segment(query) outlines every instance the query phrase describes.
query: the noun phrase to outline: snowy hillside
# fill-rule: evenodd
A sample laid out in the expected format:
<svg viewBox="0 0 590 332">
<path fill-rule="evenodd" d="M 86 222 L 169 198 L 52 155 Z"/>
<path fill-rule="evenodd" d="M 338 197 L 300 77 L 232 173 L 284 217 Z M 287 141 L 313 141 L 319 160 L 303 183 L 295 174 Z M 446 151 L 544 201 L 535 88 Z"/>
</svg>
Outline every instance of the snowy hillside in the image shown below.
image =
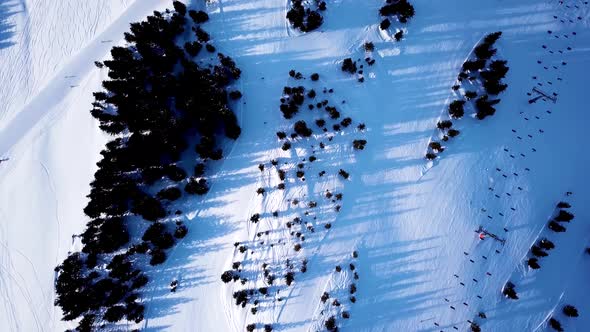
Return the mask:
<svg viewBox="0 0 590 332">
<path fill-rule="evenodd" d="M 438 1 L 410 0 L 417 13 L 405 24 L 395 21 L 386 33 L 380 27 L 379 10 L 386 0 L 328 0 L 321 27 L 303 34 L 286 20 L 289 0 L 193 0 L 188 7 L 205 10 L 211 19 L 204 25 L 218 51 L 231 56 L 243 73 L 233 87 L 242 91 L 242 99 L 232 102 L 242 130 L 239 140 L 227 142 L 223 160 L 212 162 L 209 192 L 201 198 L 184 197 L 179 219 L 189 227 L 188 235 L 169 250 L 164 264 L 142 267 L 151 280 L 141 292 L 146 318 L 139 324 L 118 325 L 118 329 L 157 331 L 245 331 L 251 323 L 261 332 L 267 323 L 275 331 L 323 331 L 331 315 L 342 331 L 468 331 L 474 321 L 485 331 L 552 331 L 548 320 L 554 316 L 566 331 L 586 331 L 590 325 L 589 277 L 590 213 L 586 204 L 590 196 L 589 156 L 584 149 L 585 128 L 590 121 L 585 101 L 590 55 L 590 4 L 582 0 L 458 0 Z M 124 45 L 123 32 L 155 10 L 172 7 L 170 0 L 28 1 L 0 1 L 0 157 L 9 159 L 0 164 L 0 282 L 2 331 L 59 331 L 76 326 L 73 322 L 62 322 L 60 308 L 54 306 L 54 268 L 72 251 L 80 250 L 79 235 L 88 219 L 83 213 L 96 165 L 107 139 L 90 115 L 93 91 L 99 91 L 107 72 L 94 66 L 94 61 L 103 61 L 113 45 Z M 448 118 L 448 104 L 463 94 L 468 82 L 453 90 L 462 66 L 485 35 L 501 30 L 494 59 L 507 60 L 506 91 L 500 94 L 494 115 L 478 121 L 471 106 L 465 106 L 465 117 L 452 123 L 461 134 L 443 143 L 444 149 L 433 162 L 425 159 L 428 143 L 441 137 L 436 123 Z M 315 90 L 292 119 L 285 119 L 280 108 L 285 86 Z M 556 203 L 568 201 L 573 218 L 560 233 L 546 227 L 557 214 Z M 531 247 L 544 237 L 554 244 L 547 257 L 538 257 L 539 270 L 528 267 Z M 294 137 L 288 150 L 276 132 L 292 133 L 294 124 L 302 119 L 313 132 L 310 137 Z M 341 70 L 344 58 L 353 59 L 363 72 L 352 75 Z M 253 289 L 246 306 L 236 305 L 235 292 Z M 238 282 L 224 283 L 220 277 L 227 270 L 240 270 Z M 501 293 L 509 280 L 520 298 L 512 301 Z M 567 304 L 577 307 L 580 317 L 566 317 L 561 310 Z M 336 107 L 341 116 L 337 121 L 328 117 L 326 105 Z M 354 140 L 367 140 L 363 150 L 353 148 Z M 392 35 L 398 28 L 405 30 L 400 42 Z M 326 120 L 326 132 L 315 124 L 319 118 Z M 488 233 L 482 241 L 477 230 L 481 225 Z M 290 78 L 289 71 L 301 72 L 303 79 Z M 528 101 L 539 95 L 533 88 L 551 97 Z M 364 50 L 365 42 L 373 42 L 374 51 Z M 179 282 L 173 293 L 169 288 L 172 281 Z M 351 125 L 340 124 L 349 116 Z"/>
</svg>

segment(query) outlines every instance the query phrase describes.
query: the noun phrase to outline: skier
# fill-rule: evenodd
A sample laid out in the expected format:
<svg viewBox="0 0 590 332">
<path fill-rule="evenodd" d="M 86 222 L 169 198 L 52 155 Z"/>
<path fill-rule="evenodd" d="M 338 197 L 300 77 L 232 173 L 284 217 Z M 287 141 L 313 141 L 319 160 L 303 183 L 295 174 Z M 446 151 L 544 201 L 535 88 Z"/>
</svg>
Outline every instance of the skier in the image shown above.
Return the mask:
<svg viewBox="0 0 590 332">
<path fill-rule="evenodd" d="M 178 282 L 179 281 L 175 280 L 170 283 L 170 291 L 172 292 L 176 292 L 177 286 L 178 286 Z"/>
<path fill-rule="evenodd" d="M 483 233 L 479 233 L 479 238 L 480 240 L 484 240 L 485 238 L 485 233 L 481 232 Z"/>
</svg>

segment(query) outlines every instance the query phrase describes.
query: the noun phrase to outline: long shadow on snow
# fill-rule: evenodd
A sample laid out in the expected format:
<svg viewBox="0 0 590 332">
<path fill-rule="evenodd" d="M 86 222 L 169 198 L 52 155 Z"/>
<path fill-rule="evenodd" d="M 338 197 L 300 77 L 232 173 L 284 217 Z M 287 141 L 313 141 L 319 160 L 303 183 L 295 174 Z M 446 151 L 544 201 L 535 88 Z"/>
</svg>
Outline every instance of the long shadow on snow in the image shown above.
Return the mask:
<svg viewBox="0 0 590 332">
<path fill-rule="evenodd" d="M 15 10 L 17 6 L 16 2 L 11 0 L 0 0 L 0 50 L 11 46 L 15 44 L 13 40 L 15 25 L 7 22 L 7 20 L 9 17 L 20 12 Z"/>
</svg>

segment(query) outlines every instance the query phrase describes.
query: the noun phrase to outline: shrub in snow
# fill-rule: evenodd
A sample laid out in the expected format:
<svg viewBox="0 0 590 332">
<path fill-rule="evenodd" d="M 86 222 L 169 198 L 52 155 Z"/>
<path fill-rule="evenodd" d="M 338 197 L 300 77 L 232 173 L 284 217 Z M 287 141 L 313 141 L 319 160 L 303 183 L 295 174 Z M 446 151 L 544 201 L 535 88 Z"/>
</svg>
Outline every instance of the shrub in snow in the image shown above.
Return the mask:
<svg viewBox="0 0 590 332">
<path fill-rule="evenodd" d="M 364 150 L 365 146 L 367 142 L 366 140 L 355 140 L 354 139 L 353 144 L 354 149 L 359 150 Z"/>
<path fill-rule="evenodd" d="M 459 118 L 463 117 L 464 113 L 464 107 L 465 101 L 461 100 L 455 100 L 449 104 L 449 114 L 454 118 Z"/>
<path fill-rule="evenodd" d="M 310 77 L 312 81 L 318 81 L 319 79 L 319 74 L 317 73 L 313 73 Z"/>
<path fill-rule="evenodd" d="M 242 93 L 238 90 L 234 90 L 229 93 L 229 97 L 233 100 L 237 100 L 241 98 L 242 97 Z"/>
<path fill-rule="evenodd" d="M 477 92 L 475 91 L 466 91 L 465 94 L 465 98 L 467 98 L 467 100 L 470 100 L 477 97 Z"/>
<path fill-rule="evenodd" d="M 444 151 L 444 149 L 439 142 L 433 141 L 434 142 L 430 142 L 428 146 L 433 150 L 436 151 L 440 152 Z"/>
<path fill-rule="evenodd" d="M 391 24 L 390 20 L 386 18 L 387 19 L 382 20 L 382 22 L 380 24 L 380 29 L 383 30 L 387 30 L 391 25 Z"/>
<path fill-rule="evenodd" d="M 194 10 L 189 10 L 189 15 L 191 18 L 195 23 L 200 24 L 208 21 L 209 19 L 209 17 L 207 13 L 203 11 L 198 11 L 198 12 Z"/>
<path fill-rule="evenodd" d="M 357 69 L 356 62 L 354 61 L 350 58 L 347 58 L 343 60 L 342 67 L 341 66 L 342 71 L 348 72 L 352 74 L 356 73 Z"/>
<path fill-rule="evenodd" d="M 481 332 L 481 328 L 480 327 L 477 323 L 473 322 L 471 322 L 470 327 L 471 331 L 474 332 Z"/>
<path fill-rule="evenodd" d="M 205 46 L 206 50 L 211 53 L 213 53 L 217 50 L 216 49 L 212 44 L 207 43 Z"/>
<path fill-rule="evenodd" d="M 155 246 L 160 249 L 166 249 L 170 248 L 174 244 L 174 240 L 171 234 L 167 232 L 165 226 L 161 223 L 155 222 L 150 225 L 144 233 L 142 237 L 142 241 L 151 242 Z"/>
<path fill-rule="evenodd" d="M 256 324 L 248 324 L 246 328 L 247 332 L 253 332 L 256 328 Z"/>
<path fill-rule="evenodd" d="M 279 140 L 280 139 L 285 139 L 287 136 L 285 132 L 280 131 L 276 133 L 276 134 Z"/>
<path fill-rule="evenodd" d="M 187 42 L 184 44 L 184 48 L 187 53 L 192 57 L 194 57 L 198 55 L 202 48 L 203 47 L 202 44 L 197 41 L 193 41 L 195 42 Z"/>
<path fill-rule="evenodd" d="M 437 155 L 431 152 L 427 152 L 429 153 L 426 153 L 425 158 L 428 160 L 432 160 L 436 159 L 437 156 L 435 156 Z"/>
<path fill-rule="evenodd" d="M 370 52 L 374 51 L 374 43 L 372 42 L 365 42 L 363 46 L 365 50 L 365 51 Z"/>
<path fill-rule="evenodd" d="M 444 121 L 439 121 L 437 124 L 437 128 L 441 130 L 443 130 L 448 129 L 452 127 L 452 122 L 449 120 L 442 120 Z"/>
<path fill-rule="evenodd" d="M 329 114 L 331 119 L 336 119 L 340 117 L 340 113 L 337 111 L 335 107 L 327 106 L 326 105 L 326 110 Z"/>
<path fill-rule="evenodd" d="M 185 187 L 185 192 L 192 194 L 202 195 L 206 194 L 209 190 L 209 188 L 206 180 L 202 178 L 198 180 L 195 178 L 191 177 Z"/>
<path fill-rule="evenodd" d="M 268 324 L 265 324 L 264 329 L 265 332 L 272 332 L 273 328 L 272 329 L 272 325 Z"/>
<path fill-rule="evenodd" d="M 579 315 L 577 310 L 574 306 L 570 305 L 565 305 L 563 308 L 563 312 L 566 316 L 571 317 L 578 317 Z"/>
<path fill-rule="evenodd" d="M 286 151 L 290 149 L 291 147 L 291 143 L 287 142 L 285 142 L 282 146 L 282 148 L 281 146 L 282 150 Z"/>
<path fill-rule="evenodd" d="M 449 129 L 447 133 L 449 137 L 455 137 L 459 135 L 460 131 L 455 129 Z"/>
<path fill-rule="evenodd" d="M 255 214 L 251 216 L 250 221 L 254 223 L 257 223 L 260 219 L 260 215 L 259 213 L 255 213 Z"/>
<path fill-rule="evenodd" d="M 329 293 L 325 292 L 324 292 L 321 297 L 321 302 L 324 303 L 329 299 Z"/>
<path fill-rule="evenodd" d="M 572 220 L 574 217 L 574 215 L 569 212 L 564 210 L 560 210 L 558 214 L 555 218 L 556 221 L 564 222 L 568 222 Z"/>
<path fill-rule="evenodd" d="M 290 286 L 294 280 L 294 273 L 292 272 L 287 272 L 285 276 L 285 279 L 287 286 Z"/>
<path fill-rule="evenodd" d="M 531 253 L 536 256 L 539 257 L 545 257 L 549 255 L 539 247 L 537 245 L 533 245 L 531 248 Z"/>
<path fill-rule="evenodd" d="M 174 233 L 174 237 L 178 239 L 184 238 L 187 234 L 188 233 L 188 229 L 184 224 L 183 226 L 182 224 L 177 226 Z"/>
<path fill-rule="evenodd" d="M 337 329 L 336 320 L 334 316 L 330 316 L 325 322 L 324 325 L 328 331 L 337 331 Z"/>
<path fill-rule="evenodd" d="M 208 42 L 210 39 L 210 35 L 204 30 L 200 27 L 193 28 L 193 29 L 199 42 Z"/>
<path fill-rule="evenodd" d="M 398 0 L 396 1 L 388 0 L 386 5 L 383 6 L 379 11 L 381 16 L 396 16 L 401 23 L 407 23 L 408 19 L 412 18 L 415 14 L 414 7 L 406 0 Z"/>
<path fill-rule="evenodd" d="M 235 299 L 236 303 L 236 305 L 240 306 L 245 307 L 249 300 L 248 293 L 248 291 L 246 290 L 240 290 L 233 293 L 233 298 Z"/>
<path fill-rule="evenodd" d="M 530 258 L 527 263 L 529 264 L 527 265 L 533 269 L 539 269 L 540 267 L 540 265 L 538 263 L 538 259 L 536 258 Z"/>
<path fill-rule="evenodd" d="M 181 197 L 181 190 L 176 187 L 169 187 L 159 191 L 155 196 L 159 199 L 164 199 L 172 201 L 174 201 Z"/>
<path fill-rule="evenodd" d="M 476 113 L 477 118 L 481 120 L 488 116 L 495 114 L 496 109 L 492 106 L 500 102 L 500 100 L 499 99 L 491 100 L 488 99 L 488 95 L 482 95 L 484 96 L 480 96 L 476 101 L 476 103 L 477 115 Z"/>
<path fill-rule="evenodd" d="M 468 60 L 464 62 L 462 66 L 462 70 L 465 72 L 476 72 L 484 69 L 486 64 L 486 60 L 484 59 L 478 59 L 476 60 Z"/>
<path fill-rule="evenodd" d="M 347 127 L 352 123 L 352 119 L 349 117 L 347 117 L 343 119 L 340 123 L 342 126 L 346 128 Z"/>
<path fill-rule="evenodd" d="M 557 204 L 557 208 L 563 209 L 564 208 L 569 208 L 572 206 L 569 203 L 565 202 L 562 201 Z"/>
<path fill-rule="evenodd" d="M 311 129 L 308 128 L 306 123 L 302 120 L 295 122 L 294 128 L 295 132 L 300 135 L 304 137 L 308 137 L 312 135 L 312 133 Z"/>
<path fill-rule="evenodd" d="M 554 221 L 552 221 L 548 224 L 548 228 L 554 231 L 555 232 L 564 232 L 566 231 L 565 227 L 564 227 L 558 223 Z"/>
<path fill-rule="evenodd" d="M 351 318 L 350 317 L 350 313 L 347 311 L 343 311 L 342 314 L 342 318 L 347 319 Z"/>
<path fill-rule="evenodd" d="M 559 321 L 552 317 L 549 321 L 549 325 L 555 330 L 561 332 L 563 332 L 564 331 Z"/>
<path fill-rule="evenodd" d="M 235 272 L 231 270 L 228 270 L 224 272 L 223 273 L 221 276 L 221 280 L 225 283 L 227 283 L 233 280 L 234 280 L 234 276 L 236 276 L 236 274 Z"/>
<path fill-rule="evenodd" d="M 345 171 L 342 169 L 339 170 L 339 175 L 343 177 L 344 179 L 348 179 L 349 177 L 349 173 Z"/>
<path fill-rule="evenodd" d="M 554 248 L 556 246 L 551 241 L 545 238 L 543 238 L 538 242 L 538 246 L 546 250 L 550 250 Z"/>
<path fill-rule="evenodd" d="M 487 93 L 493 95 L 497 95 L 504 91 L 507 87 L 507 84 L 502 84 L 499 80 L 495 79 L 484 79 L 483 84 L 483 86 Z"/>
<path fill-rule="evenodd" d="M 158 265 L 162 263 L 166 260 L 166 255 L 164 251 L 160 249 L 153 249 L 151 253 L 150 265 Z"/>
<path fill-rule="evenodd" d="M 517 294 L 514 288 L 515 287 L 513 283 L 509 281 L 505 286 L 503 290 L 503 294 L 507 297 L 511 299 L 517 300 L 518 298 Z"/>
<path fill-rule="evenodd" d="M 401 30 L 397 31 L 394 35 L 394 39 L 397 41 L 401 41 L 401 40 L 403 37 L 403 30 Z"/>
<path fill-rule="evenodd" d="M 491 58 L 496 53 L 496 49 L 491 48 L 492 45 L 484 42 L 475 47 L 474 52 L 474 53 L 478 59 L 482 60 L 486 60 Z"/>
<path fill-rule="evenodd" d="M 265 189 L 261 187 L 259 188 L 258 188 L 256 192 L 260 195 L 260 194 L 264 194 L 265 193 Z"/>
</svg>

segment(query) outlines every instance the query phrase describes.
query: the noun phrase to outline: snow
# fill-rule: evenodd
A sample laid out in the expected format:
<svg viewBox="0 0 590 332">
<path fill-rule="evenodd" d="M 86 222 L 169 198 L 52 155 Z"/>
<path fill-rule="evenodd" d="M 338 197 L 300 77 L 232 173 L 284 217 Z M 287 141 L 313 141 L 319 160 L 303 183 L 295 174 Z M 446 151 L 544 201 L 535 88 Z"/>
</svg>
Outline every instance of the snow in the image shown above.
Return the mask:
<svg viewBox="0 0 590 332">
<path fill-rule="evenodd" d="M 585 204 L 590 196 L 589 157 L 582 145 L 590 115 L 584 110 L 590 43 L 590 7 L 581 1 L 487 0 L 412 1 L 417 15 L 406 25 L 404 40 L 398 43 L 380 32 L 377 11 L 384 1 L 329 0 L 321 29 L 304 35 L 290 29 L 285 18 L 287 0 L 214 0 L 205 5 L 212 19 L 204 25 L 219 51 L 234 58 L 243 73 L 236 86 L 245 96 L 234 105 L 244 132 L 226 151 L 226 158 L 215 166 L 211 190 L 205 198 L 186 202 L 184 220 L 190 232 L 170 253 L 164 265 L 147 268 L 151 280 L 144 292 L 147 331 L 244 331 L 247 323 L 272 323 L 276 331 L 313 331 L 321 328 L 329 310 L 319 299 L 324 290 L 338 297 L 351 318 L 337 322 L 346 331 L 466 331 L 474 318 L 485 331 L 546 331 L 549 317 L 554 314 L 567 331 L 584 331 L 589 322 L 588 281 L 589 212 Z M 120 42 L 127 25 L 170 3 L 162 0 L 75 2 L 74 1 L 6 1 L 7 13 L 0 17 L 0 101 L 0 155 L 11 159 L 0 164 L 1 318 L 10 331 L 64 330 L 58 309 L 53 307 L 52 270 L 72 247 L 71 235 L 79 233 L 86 221 L 81 212 L 99 153 L 106 140 L 86 110 L 106 73 L 93 67 L 93 61 L 105 58 L 111 46 Z M 463 61 L 484 34 L 500 30 L 504 33 L 496 45 L 499 57 L 508 61 L 507 89 L 495 115 L 480 121 L 467 116 L 455 122 L 462 134 L 448 142 L 440 158 L 430 168 L 423 155 L 437 122 L 454 95 L 451 89 Z M 294 284 L 265 299 L 256 315 L 234 304 L 233 291 L 244 288 L 238 283 L 223 284 L 219 276 L 236 261 L 243 261 L 249 277 L 247 287 L 262 287 L 262 262 L 284 267 L 286 259 L 297 262 L 306 257 L 309 271 L 295 274 Z M 354 123 L 330 142 L 312 124 L 320 111 L 301 110 L 294 120 L 284 120 L 278 106 L 284 85 L 314 87 L 321 101 L 323 87 L 335 89 L 327 99 Z M 293 199 L 320 202 L 315 233 L 307 235 L 301 251 L 296 253 L 285 223 L 305 210 L 288 202 Z M 340 70 L 340 61 L 349 56 L 364 63 L 363 42 L 374 41 L 376 65 L 364 67 L 364 84 Z M 274 132 L 288 129 L 301 118 L 314 130 L 314 138 L 299 140 L 289 152 L 282 151 Z M 558 201 L 567 199 L 575 218 L 564 233 L 555 233 L 545 228 Z M 539 236 L 549 238 L 557 247 L 539 260 L 540 270 L 530 270 L 526 264 L 530 248 Z M 533 86 L 558 94 L 556 104 L 544 101 L 528 104 Z M 269 161 L 277 157 L 288 171 L 287 190 L 274 189 L 280 181 Z M 306 182 L 294 178 L 297 163 L 310 156 L 313 143 L 318 161 L 306 164 Z M 481 242 L 474 231 L 481 225 L 506 240 L 505 247 L 489 238 Z M 290 68 L 308 75 L 320 73 L 320 82 L 296 81 L 287 76 Z M 344 193 L 339 214 L 323 196 L 326 190 Z M 520 298 L 517 302 L 502 297 L 501 288 L 511 279 Z M 566 318 L 560 311 L 565 303 L 577 306 L 579 318 Z M 349 285 L 354 281 L 358 289 L 354 305 L 347 300 Z M 241 254 L 233 243 L 246 241 L 255 251 Z M 352 139 L 367 139 L 365 151 L 353 151 Z M 180 281 L 176 293 L 169 292 L 168 286 L 174 278 Z M 336 174 L 341 167 L 352 175 L 345 181 Z M 255 212 L 263 216 L 257 225 L 248 221 Z M 255 234 L 268 230 L 262 246 Z M 359 280 L 346 267 L 354 262 Z M 362 132 L 353 128 L 362 121 L 368 128 Z M 328 144 L 325 150 L 316 149 L 320 140 Z M 255 194 L 258 187 L 266 187 L 266 195 Z M 475 318 L 480 310 L 489 317 L 484 320 Z M 346 272 L 333 271 L 340 264 Z M 270 215 L 279 210 L 279 219 Z"/>
</svg>

